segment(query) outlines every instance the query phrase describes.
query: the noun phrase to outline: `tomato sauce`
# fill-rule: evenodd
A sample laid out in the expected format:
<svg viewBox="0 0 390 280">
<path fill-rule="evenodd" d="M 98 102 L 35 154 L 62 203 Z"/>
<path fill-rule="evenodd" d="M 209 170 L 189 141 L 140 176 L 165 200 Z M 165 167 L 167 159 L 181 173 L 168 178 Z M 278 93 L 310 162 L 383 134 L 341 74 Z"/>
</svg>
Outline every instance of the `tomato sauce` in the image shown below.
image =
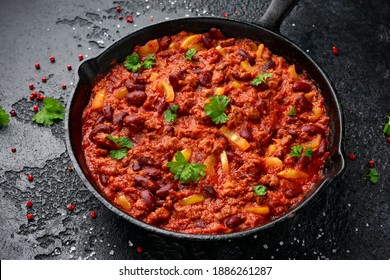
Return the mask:
<svg viewBox="0 0 390 280">
<path fill-rule="evenodd" d="M 283 58 L 274 54 L 264 44 L 243 38 L 227 38 L 217 29 L 213 28 L 204 34 L 195 34 L 184 32 L 150 41 L 145 46 L 136 46 L 133 51 L 139 58 L 139 65 L 132 70 L 128 70 L 123 64 L 118 64 L 94 86 L 90 101 L 83 114 L 82 145 L 87 165 L 97 185 L 111 202 L 128 214 L 146 223 L 169 230 L 193 234 L 220 234 L 241 231 L 265 224 L 281 216 L 302 199 L 310 189 L 321 177 L 328 144 L 329 121 L 320 91 L 305 72 L 299 73 Z M 204 176 L 200 176 L 198 180 L 183 182 L 175 178 L 167 164 L 174 161 L 174 156 L 180 150 L 189 163 L 203 164 Z M 224 112 L 228 120 L 223 123 L 216 123 L 205 112 L 205 107 L 215 95 L 226 96 L 230 101 Z M 107 137 L 119 138 L 126 136 L 135 146 L 124 148 Z M 167 122 L 164 112 L 177 105 L 175 122 Z M 112 156 L 112 151 L 119 152 L 124 156 L 119 159 Z M 154 56 L 155 64 L 147 65 L 147 61 Z"/>
</svg>

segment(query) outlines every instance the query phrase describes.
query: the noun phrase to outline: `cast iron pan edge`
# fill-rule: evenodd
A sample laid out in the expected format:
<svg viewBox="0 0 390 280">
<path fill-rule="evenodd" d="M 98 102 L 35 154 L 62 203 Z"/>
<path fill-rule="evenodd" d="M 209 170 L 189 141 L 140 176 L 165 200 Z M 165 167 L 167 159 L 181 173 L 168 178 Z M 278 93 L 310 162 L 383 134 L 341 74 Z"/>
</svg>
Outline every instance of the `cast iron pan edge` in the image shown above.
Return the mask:
<svg viewBox="0 0 390 280">
<path fill-rule="evenodd" d="M 309 201 L 319 191 L 343 171 L 344 167 L 344 160 L 341 150 L 342 124 L 342 116 L 335 92 L 329 80 L 317 64 L 293 43 L 275 32 L 266 29 L 253 24 L 219 18 L 197 17 L 193 18 L 185 18 L 168 21 L 149 26 L 130 34 L 114 44 L 95 58 L 86 61 L 80 65 L 78 69 L 79 79 L 76 89 L 71 95 L 66 110 L 65 124 L 66 144 L 69 155 L 76 171 L 87 188 L 109 209 L 121 217 L 142 228 L 155 233 L 176 238 L 196 240 L 223 240 L 247 236 L 258 232 L 269 227 L 287 218 Z M 97 185 L 93 186 L 93 180 L 86 166 L 81 146 L 81 119 L 82 113 L 89 101 L 91 90 L 97 77 L 106 75 L 112 67 L 114 61 L 122 62 L 136 44 L 141 45 L 152 39 L 168 35 L 172 35 L 184 30 L 195 32 L 207 32 L 212 26 L 218 28 L 229 37 L 245 37 L 262 42 L 275 53 L 281 55 L 288 61 L 295 64 L 298 70 L 305 69 L 317 83 L 323 94 L 331 122 L 331 132 L 329 144 L 331 155 L 326 163 L 324 173 L 324 180 L 314 185 L 303 200 L 292 208 L 288 213 L 269 223 L 249 230 L 227 234 L 211 235 L 200 235 L 188 234 L 170 231 L 146 224 L 128 215 L 107 200 Z M 285 12 L 277 17 L 274 17 L 268 27 L 277 29 L 281 21 L 280 17 L 285 16 Z"/>
</svg>

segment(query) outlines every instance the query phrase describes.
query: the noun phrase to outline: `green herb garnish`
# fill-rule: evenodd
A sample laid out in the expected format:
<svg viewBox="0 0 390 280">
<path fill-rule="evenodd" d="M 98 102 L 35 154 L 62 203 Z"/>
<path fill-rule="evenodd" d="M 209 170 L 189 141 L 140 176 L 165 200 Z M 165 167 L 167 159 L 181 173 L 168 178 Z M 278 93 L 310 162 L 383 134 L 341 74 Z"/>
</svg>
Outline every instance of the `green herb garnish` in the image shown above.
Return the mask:
<svg viewBox="0 0 390 280">
<path fill-rule="evenodd" d="M 135 146 L 134 145 L 134 144 L 128 137 L 124 136 L 120 136 L 119 138 L 115 138 L 115 137 L 111 135 L 107 135 L 106 138 L 111 141 L 115 143 L 115 144 L 119 144 L 119 149 L 110 151 L 110 156 L 111 158 L 119 160 L 124 158 L 127 154 L 127 151 Z"/>
<path fill-rule="evenodd" d="M 229 119 L 227 115 L 226 116 L 225 111 L 231 99 L 225 96 L 221 95 L 214 95 L 211 99 L 210 103 L 205 104 L 204 109 L 206 116 L 210 117 L 214 123 L 218 124 L 222 123 L 226 123 Z"/>
<path fill-rule="evenodd" d="M 390 136 L 390 116 L 387 116 L 389 119 L 388 123 L 386 124 L 383 131 L 386 136 Z"/>
<path fill-rule="evenodd" d="M 155 56 L 154 54 L 150 54 L 143 62 L 143 67 L 146 69 L 151 69 L 156 63 Z"/>
<path fill-rule="evenodd" d="M 305 151 L 303 151 L 303 147 L 298 145 L 294 146 L 292 146 L 291 149 L 290 155 L 293 157 L 298 157 L 303 156 L 312 157 L 312 149 L 310 147 L 305 149 Z"/>
<path fill-rule="evenodd" d="M 192 58 L 195 53 L 196 53 L 196 49 L 192 48 L 188 50 L 185 55 L 185 59 L 188 60 L 192 61 Z"/>
<path fill-rule="evenodd" d="M 267 194 L 267 191 L 265 186 L 263 185 L 257 185 L 252 187 L 254 192 L 256 196 L 263 196 Z"/>
<path fill-rule="evenodd" d="M 296 116 L 296 110 L 294 105 L 288 113 L 287 116 Z"/>
<path fill-rule="evenodd" d="M 257 86 L 263 83 L 267 84 L 267 80 L 266 79 L 271 77 L 274 74 L 272 73 L 262 73 L 258 75 L 251 81 L 251 83 L 252 85 Z"/>
<path fill-rule="evenodd" d="M 33 121 L 39 124 L 46 126 L 54 124 L 54 122 L 64 119 L 65 113 L 64 114 L 65 109 L 64 107 L 59 100 L 49 97 L 47 97 L 43 100 L 44 106 L 33 118 L 32 121 Z"/>
<path fill-rule="evenodd" d="M 175 179 L 181 179 L 179 180 L 183 183 L 187 183 L 189 181 L 198 182 L 200 179 L 200 177 L 204 177 L 206 175 L 205 173 L 206 165 L 203 164 L 189 163 L 185 158 L 181 151 L 177 151 L 174 157 L 176 161 L 172 161 L 167 163 L 167 167 L 169 167 L 170 172 L 173 174 Z"/>
<path fill-rule="evenodd" d="M 178 107 L 177 105 L 172 105 L 170 109 L 169 107 L 166 111 L 165 109 L 164 114 L 165 120 L 168 124 L 169 123 L 175 122 L 177 118 L 177 114 L 176 114 Z"/>
<path fill-rule="evenodd" d="M 7 126 L 10 121 L 10 117 L 9 116 L 1 106 L 0 108 L 0 127 L 3 126 Z"/>
<path fill-rule="evenodd" d="M 368 175 L 366 176 L 370 178 L 370 182 L 374 184 L 376 184 L 379 180 L 380 175 L 379 174 L 377 170 L 375 169 L 377 168 L 370 168 L 370 171 Z"/>
<path fill-rule="evenodd" d="M 153 67 L 156 63 L 156 62 L 154 54 L 150 54 L 142 63 L 139 55 L 135 52 L 134 51 L 131 55 L 127 56 L 127 57 L 124 63 L 125 68 L 129 71 L 133 72 L 137 72 L 142 66 L 146 69 L 149 69 Z"/>
</svg>

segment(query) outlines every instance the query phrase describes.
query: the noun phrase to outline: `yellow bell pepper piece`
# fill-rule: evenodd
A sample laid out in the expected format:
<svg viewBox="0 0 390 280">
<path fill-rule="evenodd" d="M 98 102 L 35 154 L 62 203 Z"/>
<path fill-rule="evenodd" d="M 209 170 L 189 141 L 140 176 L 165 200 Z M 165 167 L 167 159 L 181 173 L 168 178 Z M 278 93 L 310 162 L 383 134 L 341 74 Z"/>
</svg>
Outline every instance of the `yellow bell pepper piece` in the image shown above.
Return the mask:
<svg viewBox="0 0 390 280">
<path fill-rule="evenodd" d="M 148 42 L 143 46 L 139 47 L 138 52 L 139 56 L 143 57 L 152 54 L 157 53 L 159 49 L 159 44 L 157 39 L 155 39 Z"/>
<path fill-rule="evenodd" d="M 295 65 L 291 65 L 289 66 L 287 71 L 289 76 L 295 80 L 298 80 L 298 76 L 295 69 Z"/>
<path fill-rule="evenodd" d="M 184 206 L 188 205 L 192 205 L 203 201 L 205 199 L 203 195 L 201 194 L 194 194 L 190 196 L 182 199 L 182 200 L 179 201 L 180 205 Z"/>
<path fill-rule="evenodd" d="M 107 88 L 102 88 L 104 89 L 99 90 L 96 94 L 92 102 L 91 109 L 94 110 L 99 109 L 103 107 L 103 105 L 107 90 L 105 89 Z"/>
<path fill-rule="evenodd" d="M 194 34 L 196 35 L 191 35 L 184 39 L 180 46 L 181 49 L 186 50 L 190 49 L 190 46 L 200 42 L 201 38 L 201 35 L 199 34 Z"/>
<path fill-rule="evenodd" d="M 229 163 L 227 155 L 225 150 L 220 154 L 221 164 L 223 172 L 228 173 L 229 173 Z"/>
<path fill-rule="evenodd" d="M 175 94 L 173 88 L 170 83 L 163 80 L 162 79 L 159 83 L 161 89 L 162 89 L 166 96 L 166 102 L 172 102 L 174 100 L 175 96 Z"/>
<path fill-rule="evenodd" d="M 270 213 L 270 211 L 269 206 L 258 206 L 254 207 L 246 207 L 245 210 L 247 212 L 258 214 L 265 215 L 269 215 Z"/>
<path fill-rule="evenodd" d="M 206 166 L 206 174 L 210 175 L 214 175 L 215 174 L 215 170 L 214 166 L 216 163 L 216 158 L 212 155 L 208 156 L 205 160 L 204 163 Z"/>
<path fill-rule="evenodd" d="M 132 206 L 125 195 L 123 194 L 117 194 L 115 198 L 115 200 L 116 204 L 120 206 L 120 207 L 126 211 L 127 211 L 131 210 Z"/>
<path fill-rule="evenodd" d="M 115 90 L 114 91 L 113 95 L 115 95 L 113 96 L 119 99 L 122 99 L 123 98 L 129 93 L 126 87 L 125 86 L 120 88 L 119 88 Z"/>
<path fill-rule="evenodd" d="M 308 178 L 308 174 L 305 172 L 299 170 L 291 169 L 287 169 L 282 171 L 278 173 L 277 172 L 277 176 L 285 179 L 303 179 Z"/>
<path fill-rule="evenodd" d="M 220 131 L 225 137 L 242 150 L 244 151 L 250 147 L 250 145 L 247 141 L 247 140 L 242 137 L 237 133 L 228 129 L 226 126 L 222 126 L 220 129 Z"/>
</svg>

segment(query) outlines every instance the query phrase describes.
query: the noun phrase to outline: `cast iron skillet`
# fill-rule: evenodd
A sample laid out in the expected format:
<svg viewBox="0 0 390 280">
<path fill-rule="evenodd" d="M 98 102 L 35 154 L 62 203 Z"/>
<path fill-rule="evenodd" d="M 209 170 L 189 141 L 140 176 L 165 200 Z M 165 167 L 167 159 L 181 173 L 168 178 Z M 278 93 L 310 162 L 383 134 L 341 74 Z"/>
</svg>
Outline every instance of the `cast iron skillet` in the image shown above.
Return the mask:
<svg viewBox="0 0 390 280">
<path fill-rule="evenodd" d="M 67 106 L 65 124 L 66 142 L 69 155 L 77 172 L 88 189 L 107 207 L 115 213 L 133 224 L 152 232 L 172 237 L 196 240 L 219 240 L 230 239 L 249 235 L 271 226 L 285 219 L 309 201 L 322 188 L 343 171 L 344 167 L 344 159 L 341 152 L 342 120 L 341 112 L 335 92 L 329 80 L 319 66 L 298 47 L 292 42 L 278 34 L 279 27 L 284 18 L 295 4 L 296 0 L 273 0 L 266 12 L 260 20 L 261 26 L 254 24 L 218 18 L 208 18 L 202 17 L 177 19 L 160 23 L 146 27 L 127 36 L 115 43 L 98 56 L 81 64 L 78 69 L 79 79 L 75 92 L 71 95 Z M 325 164 L 324 179 L 316 183 L 303 199 L 286 214 L 267 224 L 248 230 L 229 234 L 211 235 L 195 235 L 168 231 L 142 222 L 128 215 L 106 199 L 93 179 L 86 165 L 81 144 L 82 140 L 82 114 L 89 101 L 92 88 L 96 79 L 107 74 L 115 61 L 121 63 L 132 50 L 135 45 L 144 45 L 147 41 L 157 38 L 178 33 L 183 30 L 199 33 L 207 32 L 211 27 L 219 28 L 227 37 L 246 37 L 263 43 L 273 52 L 283 57 L 289 62 L 295 65 L 298 71 L 305 70 L 317 84 L 325 100 L 326 109 L 330 119 L 330 125 L 329 146 L 330 156 Z"/>
</svg>

